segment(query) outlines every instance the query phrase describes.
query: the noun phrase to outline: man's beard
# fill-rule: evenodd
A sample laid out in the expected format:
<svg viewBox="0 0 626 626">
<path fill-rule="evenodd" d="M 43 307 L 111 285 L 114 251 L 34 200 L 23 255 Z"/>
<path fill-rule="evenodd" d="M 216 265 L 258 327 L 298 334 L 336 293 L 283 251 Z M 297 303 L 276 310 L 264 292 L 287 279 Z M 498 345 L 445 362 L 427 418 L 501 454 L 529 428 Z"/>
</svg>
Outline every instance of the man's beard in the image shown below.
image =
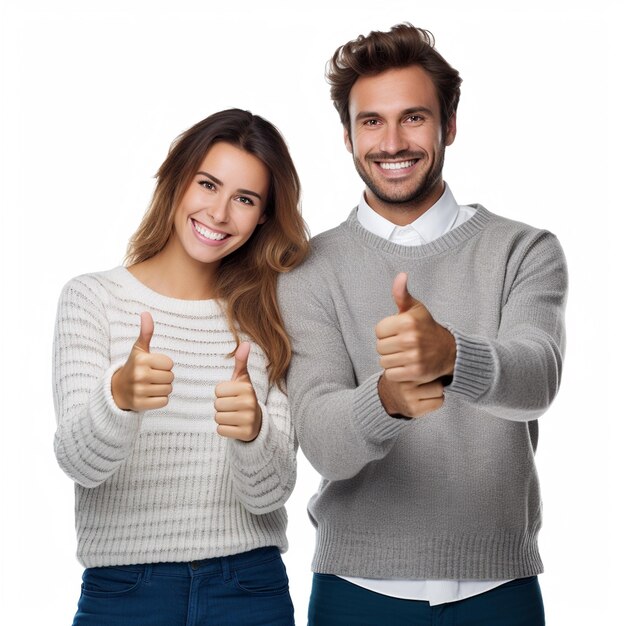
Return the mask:
<svg viewBox="0 0 626 626">
<path fill-rule="evenodd" d="M 353 156 L 354 165 L 359 175 L 370 191 L 382 202 L 392 205 L 405 205 L 405 207 L 396 207 L 409 209 L 426 199 L 440 181 L 444 164 L 445 148 L 443 146 L 435 161 L 432 165 L 415 184 L 415 188 L 403 192 L 399 190 L 394 194 L 382 189 L 365 170 L 358 159 Z M 380 153 L 371 155 L 366 159 L 370 161 L 390 159 L 399 160 L 411 160 L 422 157 L 424 153 L 417 153 L 406 151 L 391 155 Z M 393 190 L 393 182 L 388 182 L 389 187 Z"/>
</svg>

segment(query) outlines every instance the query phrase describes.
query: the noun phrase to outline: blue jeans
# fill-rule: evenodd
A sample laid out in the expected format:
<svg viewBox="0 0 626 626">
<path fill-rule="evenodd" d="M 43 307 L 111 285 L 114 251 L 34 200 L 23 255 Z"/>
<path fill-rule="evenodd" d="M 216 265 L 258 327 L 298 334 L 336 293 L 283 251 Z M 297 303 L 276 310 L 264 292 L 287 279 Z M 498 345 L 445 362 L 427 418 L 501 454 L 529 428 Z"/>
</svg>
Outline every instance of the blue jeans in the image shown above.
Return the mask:
<svg viewBox="0 0 626 626">
<path fill-rule="evenodd" d="M 169 563 L 91 568 L 85 569 L 80 599 L 72 626 L 294 626 L 294 614 L 285 567 L 277 548 L 269 547 L 231 556 L 184 563 Z"/>
<path fill-rule="evenodd" d="M 400 599 L 376 593 L 349 582 L 336 576 L 325 574 L 314 574 L 309 610 L 309 626 L 545 626 L 545 621 L 542 597 L 537 577 L 517 579 L 478 595 L 462 600 L 441 605 L 430 606 L 428 602 Z"/>
</svg>

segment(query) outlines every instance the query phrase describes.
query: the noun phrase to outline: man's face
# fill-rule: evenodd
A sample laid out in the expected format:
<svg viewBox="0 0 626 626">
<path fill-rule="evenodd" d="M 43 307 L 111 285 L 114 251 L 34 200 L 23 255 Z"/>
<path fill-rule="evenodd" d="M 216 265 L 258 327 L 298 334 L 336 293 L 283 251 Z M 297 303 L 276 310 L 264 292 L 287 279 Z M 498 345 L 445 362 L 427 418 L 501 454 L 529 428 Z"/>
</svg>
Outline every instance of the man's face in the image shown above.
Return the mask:
<svg viewBox="0 0 626 626">
<path fill-rule="evenodd" d="M 374 210 L 397 224 L 410 223 L 434 204 L 443 191 L 442 171 L 446 146 L 453 142 L 456 132 L 455 117 L 451 118 L 445 136 L 442 130 L 438 98 L 434 84 L 428 74 L 419 65 L 389 70 L 377 75 L 359 78 L 351 89 L 349 104 L 351 130 L 344 129 L 345 146 L 352 153 L 356 169 L 367 186 L 366 199 Z"/>
</svg>

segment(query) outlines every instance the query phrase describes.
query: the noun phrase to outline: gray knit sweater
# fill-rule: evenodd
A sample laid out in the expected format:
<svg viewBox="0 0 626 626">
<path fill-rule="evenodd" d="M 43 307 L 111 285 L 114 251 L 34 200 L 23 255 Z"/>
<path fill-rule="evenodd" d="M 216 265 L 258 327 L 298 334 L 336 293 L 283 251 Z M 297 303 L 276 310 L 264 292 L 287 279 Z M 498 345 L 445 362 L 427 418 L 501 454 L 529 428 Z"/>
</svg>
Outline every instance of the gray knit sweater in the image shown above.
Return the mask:
<svg viewBox="0 0 626 626">
<path fill-rule="evenodd" d="M 465 223 L 425 246 L 405 247 L 387 241 L 365 230 L 358 222 L 355 209 L 344 224 L 313 239 L 312 257 L 295 271 L 280 278 L 279 293 L 282 309 L 293 342 L 294 355 L 288 379 L 289 397 L 299 442 L 306 456 L 323 478 L 319 489 L 309 502 L 309 513 L 318 533 L 313 568 L 317 572 L 377 578 L 502 580 L 533 575 L 543 571 L 536 540 L 541 523 L 541 503 L 534 458 L 538 435 L 537 418 L 546 410 L 556 394 L 561 377 L 567 273 L 562 249 L 553 234 L 496 216 L 478 205 L 476 214 Z M 409 273 L 409 292 L 424 303 L 437 321 L 449 327 L 457 340 L 457 354 L 453 382 L 446 389 L 444 407 L 422 418 L 413 420 L 394 419 L 385 413 L 376 391 L 380 374 L 374 329 L 378 321 L 397 312 L 391 294 L 392 279 L 402 270 Z"/>
<path fill-rule="evenodd" d="M 252 345 L 248 367 L 263 415 L 261 433 L 249 444 L 217 435 L 213 408 L 215 384 L 231 379 L 235 359 L 227 356 L 235 342 L 217 301 L 185 301 L 162 296 L 144 286 L 122 266 L 110 271 L 76 277 L 65 286 L 60 298 L 55 334 L 54 361 L 54 397 L 57 420 L 55 449 L 59 465 L 75 482 L 78 559 L 85 567 L 175 561 L 188 561 L 243 552 L 259 547 L 274 545 L 284 551 L 287 547 L 285 502 L 294 486 L 296 445 L 285 395 L 268 383 L 265 359 L 259 347 Z M 166 354 L 174 360 L 173 390 L 166 408 L 139 413 L 117 409 L 110 391 L 111 374 L 124 363 L 139 333 L 140 312 L 149 310 L 156 324 L 150 351 Z"/>
</svg>

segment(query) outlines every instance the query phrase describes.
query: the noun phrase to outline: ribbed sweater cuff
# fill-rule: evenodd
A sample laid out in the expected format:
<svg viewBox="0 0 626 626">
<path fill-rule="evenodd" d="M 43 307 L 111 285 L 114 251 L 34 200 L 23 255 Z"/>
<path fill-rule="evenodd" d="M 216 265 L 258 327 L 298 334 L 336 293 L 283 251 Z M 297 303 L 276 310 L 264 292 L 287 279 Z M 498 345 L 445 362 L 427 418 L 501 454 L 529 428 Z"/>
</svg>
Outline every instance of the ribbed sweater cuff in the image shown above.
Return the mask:
<svg viewBox="0 0 626 626">
<path fill-rule="evenodd" d="M 277 443 L 275 428 L 268 413 L 267 409 L 264 404 L 259 403 L 262 414 L 262 421 L 261 428 L 258 435 L 253 441 L 247 442 L 234 439 L 229 439 L 228 444 L 231 449 L 231 453 L 236 461 L 241 467 L 245 467 L 248 474 L 252 469 L 260 470 L 271 462 Z"/>
<path fill-rule="evenodd" d="M 141 422 L 141 413 L 123 410 L 116 405 L 111 392 L 111 378 L 113 374 L 121 366 L 117 364 L 106 370 L 102 383 L 94 390 L 90 400 L 90 414 L 94 431 L 101 439 L 109 444 L 113 442 L 121 442 L 125 445 L 136 436 Z"/>
<path fill-rule="evenodd" d="M 456 342 L 457 353 L 452 383 L 446 389 L 446 393 L 454 392 L 474 400 L 482 396 L 493 384 L 495 373 L 495 364 L 490 345 L 483 339 L 465 334 L 448 326 L 448 330 L 453 334 Z"/>
<path fill-rule="evenodd" d="M 392 438 L 409 425 L 412 421 L 392 417 L 387 413 L 382 405 L 378 392 L 378 382 L 382 373 L 378 372 L 366 379 L 355 391 L 353 410 L 353 418 L 368 440 L 375 443 L 381 442 Z"/>
</svg>

